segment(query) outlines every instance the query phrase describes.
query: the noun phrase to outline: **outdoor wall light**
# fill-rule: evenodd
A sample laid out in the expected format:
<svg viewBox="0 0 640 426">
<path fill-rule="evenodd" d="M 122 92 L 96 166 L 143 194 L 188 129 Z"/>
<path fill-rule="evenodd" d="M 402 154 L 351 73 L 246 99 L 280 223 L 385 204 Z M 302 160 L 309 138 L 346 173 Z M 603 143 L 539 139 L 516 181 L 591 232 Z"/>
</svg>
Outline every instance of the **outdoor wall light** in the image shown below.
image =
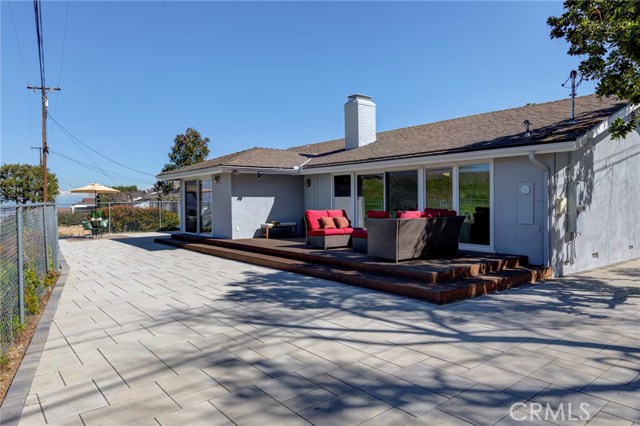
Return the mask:
<svg viewBox="0 0 640 426">
<path fill-rule="evenodd" d="M 257 178 L 258 180 L 262 178 L 262 174 L 259 170 L 257 173 Z"/>
<path fill-rule="evenodd" d="M 312 182 L 310 178 L 307 178 L 305 181 L 305 187 L 308 187 L 306 188 L 310 187 Z"/>
<path fill-rule="evenodd" d="M 217 185 L 220 181 L 220 175 L 215 175 L 214 177 L 214 181 Z"/>
</svg>

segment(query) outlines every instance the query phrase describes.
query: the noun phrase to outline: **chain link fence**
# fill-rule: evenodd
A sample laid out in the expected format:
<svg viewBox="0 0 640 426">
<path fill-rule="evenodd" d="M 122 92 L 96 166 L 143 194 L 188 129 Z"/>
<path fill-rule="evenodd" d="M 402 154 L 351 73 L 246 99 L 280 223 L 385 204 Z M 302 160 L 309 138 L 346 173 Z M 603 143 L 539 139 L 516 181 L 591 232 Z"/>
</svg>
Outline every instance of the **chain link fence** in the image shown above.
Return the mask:
<svg viewBox="0 0 640 426">
<path fill-rule="evenodd" d="M 99 233 L 121 233 L 167 231 L 180 230 L 180 203 L 176 201 L 145 201 L 141 202 L 108 202 L 100 203 L 96 206 L 92 205 L 59 205 L 58 221 L 61 236 L 83 236 L 83 229 L 87 235 L 91 233 L 87 231 L 88 225 L 82 223 L 89 221 L 92 227 L 99 226 Z M 103 219 L 96 221 L 96 217 Z"/>
<path fill-rule="evenodd" d="M 39 302 L 45 290 L 45 277 L 49 271 L 58 269 L 59 261 L 57 214 L 55 204 L 35 204 L 20 206 L 0 206 L 0 354 L 4 353 L 12 343 L 28 316 L 38 312 Z"/>
</svg>

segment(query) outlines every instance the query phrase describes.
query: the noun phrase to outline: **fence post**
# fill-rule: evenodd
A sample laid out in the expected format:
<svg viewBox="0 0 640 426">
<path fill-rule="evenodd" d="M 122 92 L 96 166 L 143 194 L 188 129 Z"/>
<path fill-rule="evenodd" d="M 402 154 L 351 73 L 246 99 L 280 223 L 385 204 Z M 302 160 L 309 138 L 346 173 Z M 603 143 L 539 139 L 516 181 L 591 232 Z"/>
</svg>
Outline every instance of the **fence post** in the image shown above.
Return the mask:
<svg viewBox="0 0 640 426">
<path fill-rule="evenodd" d="M 110 236 L 111 234 L 111 202 L 108 202 L 108 232 Z"/>
<path fill-rule="evenodd" d="M 41 211 L 42 211 L 43 223 L 44 246 L 45 256 L 45 271 L 49 273 L 49 260 L 48 258 L 49 254 L 48 250 L 49 250 L 48 238 L 47 231 L 48 233 L 47 221 L 47 217 L 46 212 L 47 206 L 43 204 Z"/>
<path fill-rule="evenodd" d="M 159 230 L 162 230 L 162 201 L 159 201 L 158 206 L 159 204 L 159 222 L 160 226 Z"/>
<path fill-rule="evenodd" d="M 54 267 L 56 270 L 60 270 L 59 253 L 59 243 L 58 212 L 57 205 L 54 205 L 53 208 L 54 218 L 53 223 L 55 227 L 54 240 L 53 256 L 54 262 Z"/>
<path fill-rule="evenodd" d="M 20 321 L 23 325 L 25 321 L 24 302 L 24 291 L 23 248 L 23 222 L 22 213 L 23 207 L 18 206 L 16 210 L 17 220 L 17 241 L 18 267 L 19 289 L 19 305 Z"/>
</svg>

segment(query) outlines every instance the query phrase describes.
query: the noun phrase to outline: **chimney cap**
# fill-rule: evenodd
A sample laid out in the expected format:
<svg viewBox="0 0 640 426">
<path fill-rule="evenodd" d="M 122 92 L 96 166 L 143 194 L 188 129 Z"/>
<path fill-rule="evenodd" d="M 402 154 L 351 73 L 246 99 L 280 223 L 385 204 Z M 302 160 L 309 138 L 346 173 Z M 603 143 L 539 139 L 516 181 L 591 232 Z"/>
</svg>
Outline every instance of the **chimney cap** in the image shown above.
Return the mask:
<svg viewBox="0 0 640 426">
<path fill-rule="evenodd" d="M 352 100 L 357 99 L 364 99 L 371 100 L 372 98 L 372 97 L 367 95 L 356 93 L 349 96 L 348 95 L 348 99 Z"/>
</svg>

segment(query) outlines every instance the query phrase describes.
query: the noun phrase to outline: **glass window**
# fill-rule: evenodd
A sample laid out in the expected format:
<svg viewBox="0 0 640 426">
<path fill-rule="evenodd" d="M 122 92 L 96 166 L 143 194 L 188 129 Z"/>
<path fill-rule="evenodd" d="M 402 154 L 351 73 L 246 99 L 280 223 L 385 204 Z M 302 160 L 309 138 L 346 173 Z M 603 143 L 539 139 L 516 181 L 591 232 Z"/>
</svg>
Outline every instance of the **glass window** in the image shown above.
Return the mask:
<svg viewBox="0 0 640 426">
<path fill-rule="evenodd" d="M 201 180 L 200 185 L 200 233 L 212 233 L 212 180 Z"/>
<path fill-rule="evenodd" d="M 460 235 L 460 242 L 481 245 L 490 245 L 490 164 L 476 164 L 474 165 L 459 166 L 459 214 L 466 216 Z"/>
<path fill-rule="evenodd" d="M 380 173 L 381 174 L 361 175 L 357 176 L 357 212 L 358 226 L 366 228 L 365 219 L 367 210 L 384 210 L 384 174 Z"/>
<path fill-rule="evenodd" d="M 394 218 L 396 212 L 402 210 L 417 210 L 418 206 L 418 174 L 417 170 L 409 170 L 405 171 L 386 172 L 386 189 L 387 209 Z"/>
<path fill-rule="evenodd" d="M 340 176 L 334 176 L 334 197 L 351 197 L 351 190 L 350 175 L 342 175 Z"/>
<path fill-rule="evenodd" d="M 426 208 L 445 208 L 451 210 L 453 209 L 453 175 L 451 166 L 442 168 L 426 169 Z"/>
<path fill-rule="evenodd" d="M 198 201 L 198 184 L 196 180 L 192 181 L 185 181 L 185 231 L 195 233 L 198 231 L 197 227 Z"/>
</svg>

